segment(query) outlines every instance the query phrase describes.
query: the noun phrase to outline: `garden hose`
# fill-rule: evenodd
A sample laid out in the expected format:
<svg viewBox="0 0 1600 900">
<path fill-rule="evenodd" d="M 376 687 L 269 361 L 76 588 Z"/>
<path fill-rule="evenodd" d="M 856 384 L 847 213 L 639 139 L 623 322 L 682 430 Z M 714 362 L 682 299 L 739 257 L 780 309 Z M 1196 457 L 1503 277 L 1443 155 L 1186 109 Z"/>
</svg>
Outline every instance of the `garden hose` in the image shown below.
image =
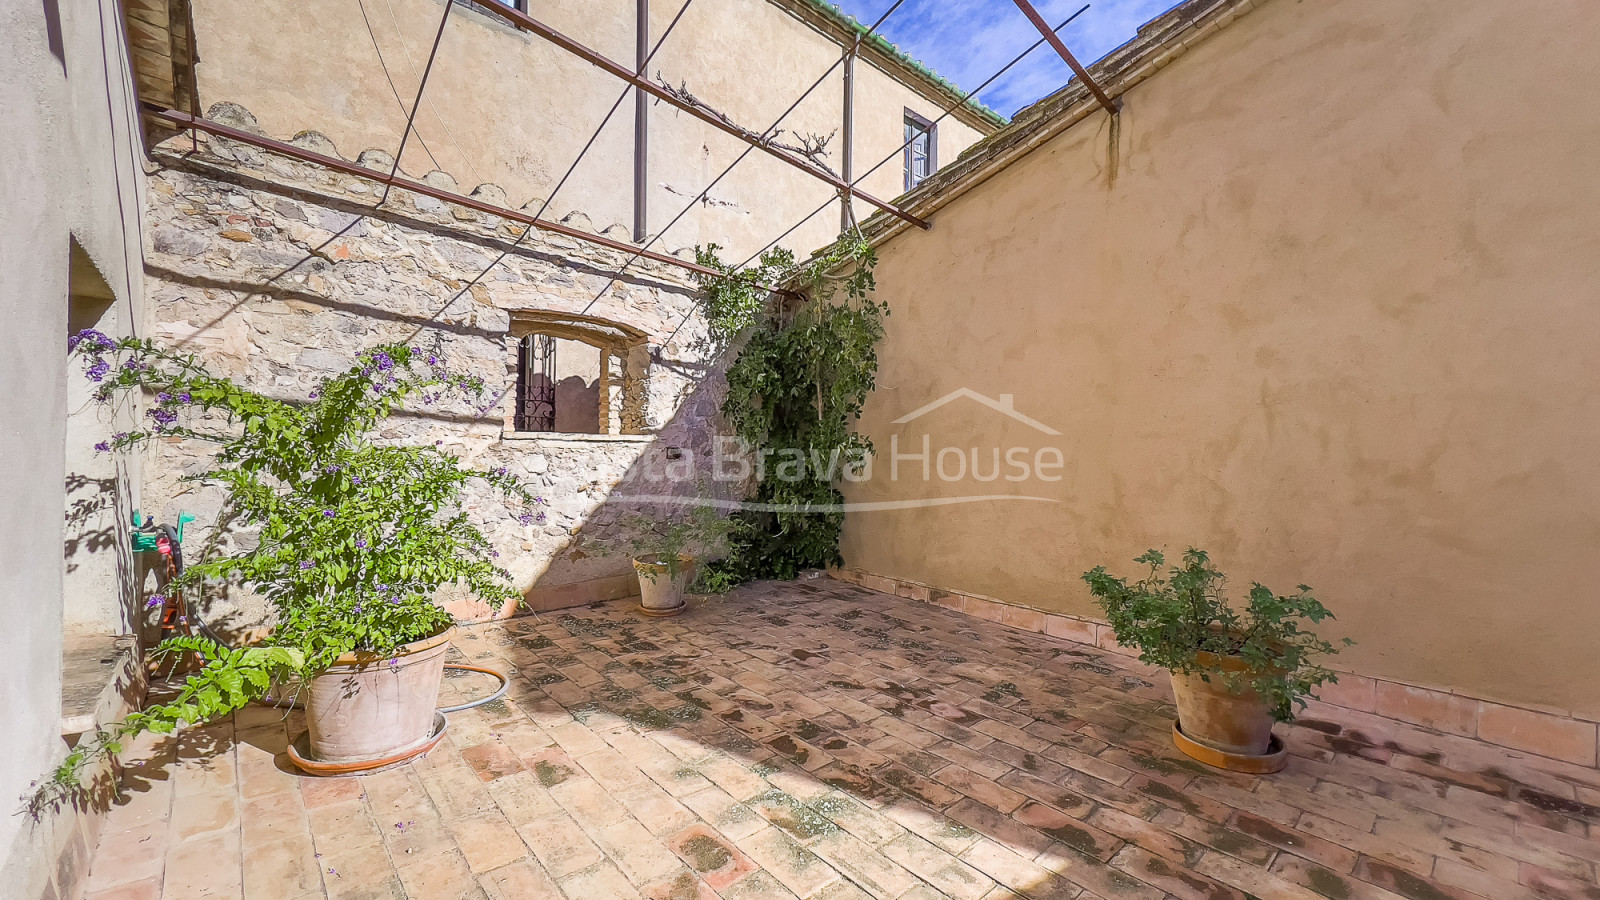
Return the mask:
<svg viewBox="0 0 1600 900">
<path fill-rule="evenodd" d="M 440 707 L 438 711 L 446 714 L 465 710 L 480 706 L 501 698 L 508 692 L 509 680 L 505 674 L 488 668 L 462 664 L 446 664 L 443 668 L 464 671 L 469 671 L 492 675 L 498 679 L 500 683 L 499 687 L 491 694 L 483 698 L 474 700 L 467 703 L 448 707 Z"/>
</svg>

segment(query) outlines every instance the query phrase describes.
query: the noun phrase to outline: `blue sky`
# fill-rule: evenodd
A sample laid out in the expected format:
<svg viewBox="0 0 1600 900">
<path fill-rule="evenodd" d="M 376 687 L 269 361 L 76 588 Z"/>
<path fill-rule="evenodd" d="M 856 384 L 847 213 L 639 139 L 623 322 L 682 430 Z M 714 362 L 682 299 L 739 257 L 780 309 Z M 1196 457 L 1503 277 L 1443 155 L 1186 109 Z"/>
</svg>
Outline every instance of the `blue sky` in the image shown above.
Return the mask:
<svg viewBox="0 0 1600 900">
<path fill-rule="evenodd" d="M 964 89 L 976 87 L 1039 38 L 1039 34 L 1012 0 L 907 0 L 879 29 L 889 41 Z M 1090 9 L 1059 33 L 1070 50 L 1086 66 L 1133 37 L 1139 26 L 1176 5 L 1179 0 L 1034 0 L 1034 5 L 1051 25 L 1057 25 L 1089 1 Z M 979 99 L 1006 116 L 1062 86 L 1071 76 L 1070 68 L 1046 44 L 980 94 Z M 832 0 L 843 10 L 868 26 L 892 6 L 894 0 Z"/>
</svg>

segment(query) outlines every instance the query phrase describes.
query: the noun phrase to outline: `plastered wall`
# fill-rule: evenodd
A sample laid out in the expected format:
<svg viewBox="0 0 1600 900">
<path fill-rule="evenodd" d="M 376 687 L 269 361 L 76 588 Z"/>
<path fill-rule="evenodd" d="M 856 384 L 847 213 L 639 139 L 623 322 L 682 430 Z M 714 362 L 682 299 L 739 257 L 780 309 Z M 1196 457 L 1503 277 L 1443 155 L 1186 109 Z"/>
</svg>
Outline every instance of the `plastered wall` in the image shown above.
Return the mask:
<svg viewBox="0 0 1600 900">
<path fill-rule="evenodd" d="M 67 357 L 68 313 L 74 293 L 93 292 L 108 305 L 96 322 L 108 332 L 126 334 L 138 321 L 142 283 L 139 216 L 143 183 L 120 12 L 115 2 L 47 2 L 0 5 L 0 108 L 7 125 L 7 157 L 0 169 L 0 423 L 0 497 L 6 509 L 0 524 L 0 616 L 6 622 L 0 642 L 0 719 L 7 729 L 0 758 L 0 797 L 13 802 L 67 751 L 61 737 L 62 632 L 67 618 L 110 632 L 109 617 L 64 615 L 64 575 L 69 566 L 90 564 L 86 548 L 69 557 L 64 544 L 65 483 L 87 448 L 66 446 L 70 378 L 81 378 L 81 369 Z M 34 821 L 14 812 L 15 801 L 0 818 L 1 882 L 5 896 L 40 897 L 52 875 L 61 891 L 69 890 L 87 858 L 71 814 Z M 124 459 L 101 471 L 127 497 L 137 473 L 137 460 Z M 113 529 L 103 550 L 111 554 L 126 535 Z M 57 859 L 70 841 L 78 842 L 58 869 Z M 87 605 L 114 598 L 79 596 Z M 110 411 L 87 411 L 89 419 Z"/>
<path fill-rule="evenodd" d="M 940 210 L 931 233 L 904 232 L 880 248 L 879 296 L 891 303 L 878 386 L 861 424 L 880 450 L 875 480 L 846 488 L 856 502 L 1001 493 L 1035 498 L 851 514 L 843 548 L 849 566 L 1053 612 L 1098 614 L 1077 575 L 1099 563 L 1131 575 L 1144 548 L 1207 547 L 1243 593 L 1253 578 L 1285 592 L 1305 581 L 1339 616 L 1326 632 L 1360 642 L 1337 660 L 1347 670 L 1550 711 L 1600 717 L 1600 602 L 1599 366 L 1600 180 L 1594 167 L 1600 140 L 1600 9 L 1578 0 L 1515 8 L 1487 0 L 1269 0 L 1129 92 L 1116 134 L 1098 112 Z M 901 461 L 898 481 L 887 478 L 891 443 L 919 452 L 923 434 L 939 448 L 994 449 L 1058 447 L 1064 466 L 1019 482 L 921 479 L 919 461 Z M 899 425 L 894 421 L 959 388 L 1000 399 L 1056 435 L 965 396 Z"/>
<path fill-rule="evenodd" d="M 248 107 L 269 135 L 286 140 L 305 128 L 322 131 L 349 157 L 368 147 L 397 148 L 443 11 L 441 0 L 318 0 L 314 2 L 195 0 L 201 106 L 227 101 Z M 417 177 L 435 168 L 450 173 L 465 191 L 485 181 L 503 186 L 513 206 L 544 201 L 626 88 L 623 82 L 542 40 L 516 31 L 495 18 L 459 2 L 452 11 L 401 168 Z M 686 90 L 743 127 L 764 131 L 840 57 L 840 46 L 767 0 L 696 0 L 650 63 L 648 74 Z M 717 241 L 741 262 L 835 194 L 831 186 L 755 150 L 657 243 L 670 249 Z M 663 229 L 748 146 L 669 105 L 652 101 L 650 112 L 649 232 Z M 632 223 L 634 98 L 628 96 L 549 207 L 552 219 L 578 211 L 597 224 Z M 949 105 L 918 93 L 865 61 L 857 66 L 856 174 L 900 147 L 906 107 L 932 120 Z M 536 5 L 535 17 L 614 60 L 633 65 L 636 9 L 633 0 L 564 0 Z M 827 136 L 842 127 L 842 69 L 835 69 L 784 121 L 780 143 L 796 144 L 796 133 Z M 837 203 L 784 242 L 805 254 L 839 233 Z M 939 125 L 941 160 L 950 160 L 982 134 L 953 115 Z M 884 201 L 901 194 L 903 166 L 896 159 L 861 184 Z M 650 7 L 652 42 L 659 40 L 683 5 L 679 0 L 656 0 Z M 835 135 L 824 163 L 837 172 L 842 168 L 842 135 Z"/>
</svg>

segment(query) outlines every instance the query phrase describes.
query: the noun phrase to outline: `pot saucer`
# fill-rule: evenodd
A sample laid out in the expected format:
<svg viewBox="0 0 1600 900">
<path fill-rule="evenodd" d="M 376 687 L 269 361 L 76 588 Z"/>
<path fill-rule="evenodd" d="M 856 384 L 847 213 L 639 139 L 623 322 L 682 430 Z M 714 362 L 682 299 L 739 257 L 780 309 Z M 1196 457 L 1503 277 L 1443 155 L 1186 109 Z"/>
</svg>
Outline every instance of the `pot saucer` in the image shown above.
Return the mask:
<svg viewBox="0 0 1600 900">
<path fill-rule="evenodd" d="M 406 763 L 431 751 L 441 740 L 448 726 L 448 719 L 444 713 L 436 711 L 432 732 L 419 743 L 387 756 L 373 759 L 335 762 L 323 762 L 311 757 L 309 747 L 309 732 L 303 733 L 291 742 L 287 751 L 291 762 L 305 774 L 316 776 L 336 776 L 358 774 L 369 774 Z"/>
<path fill-rule="evenodd" d="M 1270 774 L 1282 770 L 1287 762 L 1287 750 L 1282 740 L 1274 733 L 1271 738 L 1268 753 L 1260 755 L 1237 754 L 1219 750 L 1195 741 L 1184 734 L 1179 724 L 1175 719 L 1172 731 L 1174 743 L 1181 752 L 1197 761 L 1221 769 L 1249 774 Z"/>
<path fill-rule="evenodd" d="M 645 607 L 641 604 L 638 608 L 638 612 L 643 615 L 649 617 L 673 617 L 681 614 L 688 609 L 688 603 L 686 602 L 675 607 L 664 609 L 654 609 Z"/>
</svg>

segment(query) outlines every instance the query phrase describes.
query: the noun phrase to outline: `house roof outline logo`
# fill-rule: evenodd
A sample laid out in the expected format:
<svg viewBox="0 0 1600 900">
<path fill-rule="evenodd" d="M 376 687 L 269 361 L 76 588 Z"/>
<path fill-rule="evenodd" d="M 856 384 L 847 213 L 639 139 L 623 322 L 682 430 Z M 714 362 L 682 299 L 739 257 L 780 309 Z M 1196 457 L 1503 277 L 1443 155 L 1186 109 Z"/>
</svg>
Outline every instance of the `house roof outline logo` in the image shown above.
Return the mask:
<svg viewBox="0 0 1600 900">
<path fill-rule="evenodd" d="M 892 424 L 906 424 L 915 420 L 958 399 L 966 398 L 977 402 L 1048 435 L 1059 436 L 1061 432 L 1017 411 L 1014 406 L 1014 394 L 1000 394 L 998 398 L 992 398 L 965 387 L 961 387 L 899 418 L 893 420 Z"/>
</svg>

